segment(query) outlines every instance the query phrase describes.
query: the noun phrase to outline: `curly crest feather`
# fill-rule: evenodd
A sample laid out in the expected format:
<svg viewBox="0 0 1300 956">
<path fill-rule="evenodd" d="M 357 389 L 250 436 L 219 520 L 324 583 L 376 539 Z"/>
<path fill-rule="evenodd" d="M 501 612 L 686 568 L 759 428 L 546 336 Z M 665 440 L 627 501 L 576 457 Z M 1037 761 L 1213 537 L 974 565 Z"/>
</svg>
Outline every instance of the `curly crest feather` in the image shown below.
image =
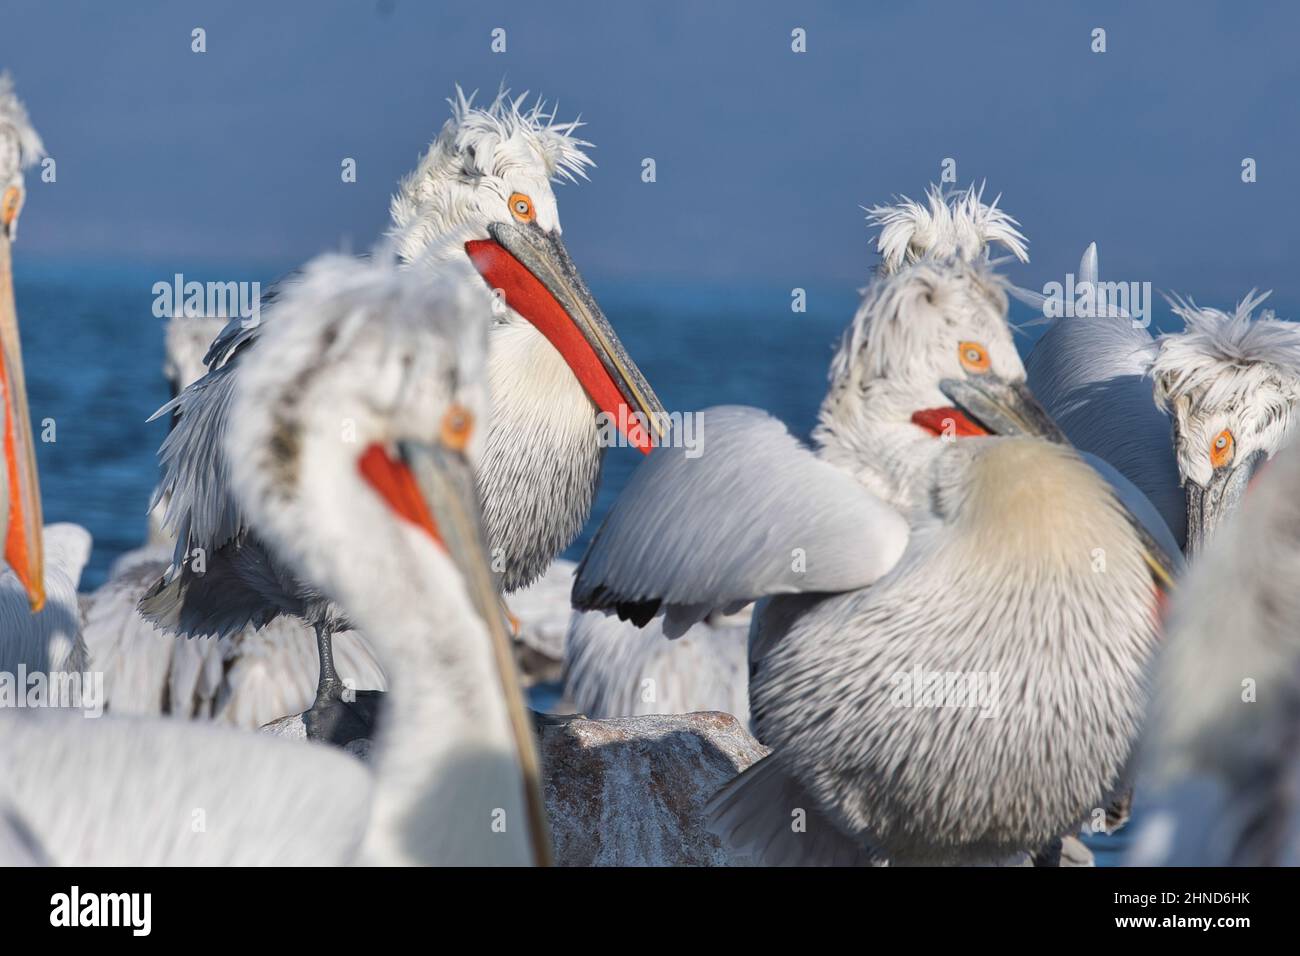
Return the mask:
<svg viewBox="0 0 1300 956">
<path fill-rule="evenodd" d="M 0 177 L 17 173 L 18 169 L 29 167 L 44 155 L 44 146 L 38 134 L 31 124 L 25 108 L 16 93 L 12 76 L 7 72 L 0 72 L 0 133 L 10 126 L 16 135 L 19 154 L 12 170 L 5 168 L 9 163 L 0 163 Z M 10 158 L 1 154 L 6 161 Z"/>
<path fill-rule="evenodd" d="M 593 145 L 575 135 L 582 121 L 559 122 L 541 97 L 527 106 L 528 93 L 512 97 L 504 86 L 492 102 L 482 107 L 474 105 L 475 94 L 466 95 L 458 85 L 455 97 L 449 100 L 452 115 L 413 171 L 402 180 L 389 206 L 393 225 L 390 235 L 399 236 L 402 257 L 413 258 L 424 248 L 437 245 L 459 258 L 464 239 L 482 236 L 469 224 L 474 206 L 483 192 L 495 194 L 503 205 L 510 191 L 506 182 L 521 184 L 537 206 L 537 220 L 548 228 L 556 221 L 555 202 L 548 183 L 588 178 L 586 170 L 594 165 L 584 149 Z"/>
<path fill-rule="evenodd" d="M 1019 222 L 997 207 L 1000 195 L 988 204 L 982 202 L 983 185 L 977 190 L 973 184 L 965 191 L 944 192 L 937 184 L 927 189 L 926 203 L 914 201 L 905 196 L 895 198 L 894 205 L 880 205 L 867 209 L 869 223 L 881 229 L 875 248 L 882 258 L 881 268 L 884 273 L 894 273 L 906 263 L 914 263 L 929 253 L 940 257 L 957 256 L 968 262 L 985 254 L 993 243 L 1000 243 L 1021 262 L 1028 261 L 1027 240 L 1017 229 Z"/>
<path fill-rule="evenodd" d="M 1257 320 L 1251 314 L 1271 293 L 1251 291 L 1230 314 L 1219 309 L 1199 307 L 1189 299 L 1170 298 L 1171 308 L 1185 321 L 1185 331 L 1159 336 L 1158 351 L 1151 368 L 1157 401 L 1165 408 L 1176 407 L 1184 402 L 1197 407 L 1218 408 L 1235 404 L 1248 404 L 1269 389 L 1290 403 L 1300 397 L 1300 324 L 1279 320 L 1270 309 L 1263 311 Z"/>
</svg>

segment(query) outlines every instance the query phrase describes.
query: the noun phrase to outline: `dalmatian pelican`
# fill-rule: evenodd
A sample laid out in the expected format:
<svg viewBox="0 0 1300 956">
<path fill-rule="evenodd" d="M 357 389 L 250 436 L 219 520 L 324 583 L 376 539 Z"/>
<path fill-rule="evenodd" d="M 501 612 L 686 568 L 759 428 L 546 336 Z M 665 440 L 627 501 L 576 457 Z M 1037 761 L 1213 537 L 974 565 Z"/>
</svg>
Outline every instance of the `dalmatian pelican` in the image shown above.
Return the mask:
<svg viewBox="0 0 1300 956">
<path fill-rule="evenodd" d="M 1230 312 L 1196 306 L 1193 301 L 1173 298 L 1173 309 L 1186 323 L 1182 333 L 1160 335 L 1151 369 L 1156 401 L 1173 416 L 1173 449 L 1186 500 L 1188 549 L 1192 554 L 1201 549 L 1219 524 L 1236 510 L 1247 485 L 1260 466 L 1282 447 L 1294 426 L 1300 393 L 1300 324 L 1277 319 L 1272 311 L 1265 309 L 1257 319 L 1251 314 L 1269 295 L 1251 292 Z"/>
<path fill-rule="evenodd" d="M 391 260 L 329 256 L 313 262 L 283 297 L 279 320 L 266 324 L 264 342 L 243 357 L 225 441 L 233 496 L 277 559 L 334 601 L 371 636 L 393 678 L 389 706 L 378 733 L 372 771 L 344 752 L 201 723 L 109 715 L 95 722 L 57 711 L 0 714 L 0 765 L 7 769 L 0 808 L 10 829 L 29 836 L 14 852 L 63 865 L 398 864 L 529 864 L 550 859 L 532 734 L 511 657 L 481 524 L 472 461 L 480 452 L 486 415 L 486 290 L 396 266 Z M 355 424 L 354 441 L 340 441 L 338 423 L 346 418 Z"/>
<path fill-rule="evenodd" d="M 747 647 L 750 620 L 747 612 L 737 617 L 715 614 L 691 626 L 678 640 L 666 640 L 661 617 L 640 628 L 598 611 L 574 611 L 565 643 L 565 692 L 579 712 L 598 718 L 633 715 L 717 710 L 748 719 Z M 945 192 L 939 185 L 930 185 L 922 202 L 903 197 L 867 209 L 869 224 L 878 229 L 875 246 L 880 259 L 877 272 L 892 275 L 925 257 L 956 257 L 969 262 L 987 259 L 993 247 L 1000 247 L 1020 261 L 1027 261 L 1026 242 L 1015 219 L 998 207 L 999 198 L 983 203 L 983 186 Z M 861 407 L 860 431 L 871 436 L 876 453 L 856 458 L 846 466 L 862 472 L 869 488 L 901 509 L 911 508 L 922 487 L 910 466 L 899 467 L 908 458 L 884 454 L 879 450 L 918 441 L 929 447 L 933 432 L 893 412 L 895 404 L 909 411 L 919 406 L 920 396 L 881 396 Z M 813 441 L 818 454 L 839 455 L 839 444 L 834 440 L 838 411 L 824 407 Z M 860 310 L 854 324 L 867 321 Z"/>
<path fill-rule="evenodd" d="M 1292 442 L 1261 470 L 1232 521 L 1226 522 L 1198 555 L 1170 607 L 1138 769 L 1147 799 L 1126 860 L 1130 865 L 1209 866 L 1300 866 L 1300 755 L 1295 747 L 1300 728 L 1300 485 L 1300 449 Z"/>
<path fill-rule="evenodd" d="M 450 119 L 392 201 L 393 240 L 410 268 L 472 267 L 479 276 L 465 279 L 496 289 L 501 309 L 491 328 L 489 376 L 495 405 L 480 475 L 487 531 L 506 591 L 529 584 L 579 531 L 591 508 L 606 434 L 598 415 L 617 425 L 629 443 L 648 453 L 665 426 L 666 413 L 583 282 L 563 243 L 551 180 L 576 181 L 590 164 L 574 123 L 560 123 L 538 101 L 531 107 L 503 91 L 484 109 L 458 91 Z M 224 634 L 289 613 L 306 619 L 317 632 L 321 668 L 316 699 L 304 718 L 310 735 L 342 742 L 369 735 L 374 697 L 359 694 L 347 702 L 331 655 L 331 635 L 347 622 L 313 589 L 301 586 L 277 566 L 231 496 L 220 435 L 229 425 L 229 400 L 245 353 L 253 349 L 276 312 L 273 302 L 260 324 L 233 320 L 208 351 L 209 372 L 160 412 L 181 416 L 159 452 L 166 471 L 158 494 L 168 496 L 167 521 L 178 536 L 173 566 L 140 605 L 146 616 L 180 634 Z M 195 551 L 202 555 L 203 571 L 196 570 Z"/>
<path fill-rule="evenodd" d="M 1030 384 L 1075 446 L 1105 459 L 1141 489 L 1156 506 L 1183 547 L 1192 554 L 1225 516 L 1232 512 L 1255 469 L 1281 447 L 1291 429 L 1300 388 L 1300 324 L 1282 321 L 1267 309 L 1256 319 L 1252 313 L 1269 295 L 1250 292 L 1230 311 L 1200 307 L 1187 298 L 1170 297 L 1172 309 L 1184 322 L 1184 330 L 1154 337 L 1118 309 L 1055 319 L 1026 360 Z M 1075 287 L 1098 282 L 1096 243 L 1085 250 Z"/>
<path fill-rule="evenodd" d="M 669 449 L 643 463 L 599 530 L 575 577 L 574 607 L 608 611 L 641 625 L 661 613 L 665 634 L 678 633 L 709 612 L 758 600 L 750 636 L 750 712 L 757 737 L 774 750 L 713 798 L 711 826 L 735 852 L 766 863 L 983 863 L 1041 849 L 1072 830 L 1121 785 L 1144 704 L 1143 672 L 1155 643 L 1157 594 L 1171 583 L 1176 545 L 1149 504 L 1111 468 L 1106 476 L 1070 448 L 1031 394 L 1007 324 L 1005 285 L 984 262 L 924 257 L 873 283 L 833 362 L 813 453 L 762 411 L 732 407 L 705 411 L 706 449 L 696 460 Z"/>
</svg>

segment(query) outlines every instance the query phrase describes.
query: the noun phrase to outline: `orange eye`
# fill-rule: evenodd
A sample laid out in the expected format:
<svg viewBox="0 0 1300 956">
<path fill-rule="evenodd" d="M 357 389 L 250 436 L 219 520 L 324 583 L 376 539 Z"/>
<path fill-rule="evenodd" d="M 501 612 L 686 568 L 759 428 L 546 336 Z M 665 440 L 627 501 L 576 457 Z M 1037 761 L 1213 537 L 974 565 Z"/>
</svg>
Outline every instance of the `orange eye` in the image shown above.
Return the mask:
<svg viewBox="0 0 1300 956">
<path fill-rule="evenodd" d="M 461 404 L 453 404 L 445 413 L 441 426 L 441 440 L 444 445 L 453 450 L 463 451 L 468 444 L 473 431 L 473 414 Z"/>
<path fill-rule="evenodd" d="M 977 342 L 960 342 L 959 347 L 959 355 L 961 363 L 966 370 L 973 373 L 982 373 L 987 372 L 990 366 L 990 358 L 985 348 Z"/>
<path fill-rule="evenodd" d="M 1235 447 L 1234 438 L 1230 430 L 1224 429 L 1215 438 L 1211 445 L 1210 452 L 1210 458 L 1212 466 L 1217 469 L 1230 463 L 1234 457 Z"/>
<path fill-rule="evenodd" d="M 516 219 L 522 222 L 532 222 L 535 217 L 535 211 L 531 199 L 524 194 L 516 192 L 511 195 L 508 202 L 512 213 Z"/>
</svg>

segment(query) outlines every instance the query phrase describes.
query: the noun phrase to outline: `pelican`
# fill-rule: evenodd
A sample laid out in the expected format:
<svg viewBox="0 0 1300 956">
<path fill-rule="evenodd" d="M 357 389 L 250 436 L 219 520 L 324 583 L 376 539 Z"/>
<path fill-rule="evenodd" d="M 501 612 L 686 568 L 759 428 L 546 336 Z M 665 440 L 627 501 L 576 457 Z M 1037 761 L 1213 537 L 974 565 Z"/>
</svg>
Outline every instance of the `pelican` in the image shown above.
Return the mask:
<svg viewBox="0 0 1300 956">
<path fill-rule="evenodd" d="M 14 294 L 11 251 L 25 197 L 23 170 L 44 153 L 42 144 L 14 90 L 11 76 L 0 73 L 0 391 L 3 395 L 4 467 L 0 476 L 0 535 L 4 540 L 4 559 L 28 596 L 30 610 L 40 612 L 45 602 L 42 514 Z"/>
<path fill-rule="evenodd" d="M 1168 613 L 1164 648 L 1158 662 L 1139 770 L 1148 799 L 1125 862 L 1133 865 L 1216 866 L 1237 865 L 1300 866 L 1300 764 L 1295 744 L 1300 727 L 1300 478 L 1300 449 L 1292 443 L 1262 470 L 1232 521 L 1225 523 L 1196 558 Z"/>
<path fill-rule="evenodd" d="M 115 560 L 106 582 L 84 598 L 81 635 L 96 671 L 102 674 L 106 709 L 115 714 L 170 715 L 183 718 L 206 719 L 254 730 L 279 717 L 303 711 L 311 705 L 317 684 L 318 664 L 313 630 L 295 617 L 278 617 L 259 630 L 250 626 L 215 640 L 180 640 L 143 617 L 136 606 L 168 567 L 176 544 L 160 520 L 165 503 L 150 511 L 147 542 Z M 173 397 L 205 373 L 203 358 L 212 340 L 227 322 L 223 319 L 184 316 L 171 318 L 166 326 L 164 372 Z M 354 631 L 339 631 L 332 640 L 337 672 L 346 685 L 362 690 L 383 689 L 388 685 L 384 673 L 367 641 Z"/>
<path fill-rule="evenodd" d="M 710 710 L 732 713 L 744 722 L 748 715 L 747 658 L 748 615 L 737 618 L 715 614 L 690 626 L 680 640 L 667 640 L 660 618 L 640 628 L 599 612 L 574 612 L 565 645 L 565 692 L 579 712 L 598 718 L 655 713 L 679 713 Z M 983 188 L 972 185 L 964 190 L 945 192 L 939 185 L 928 186 L 924 202 L 904 197 L 866 209 L 868 223 L 879 230 L 874 244 L 880 259 L 876 272 L 890 276 L 924 258 L 956 257 L 969 263 L 986 258 L 996 245 L 1020 261 L 1027 261 L 1026 242 L 1015 219 L 998 207 L 999 198 L 983 203 Z M 934 433 L 909 420 L 910 412 L 930 396 L 880 393 L 888 384 L 876 383 L 872 401 L 865 403 L 859 430 L 869 436 L 873 452 L 844 461 L 876 494 L 902 510 L 910 509 L 926 487 L 907 455 L 887 455 L 882 449 L 919 443 L 928 449 Z M 834 439 L 841 410 L 824 408 L 813 439 L 818 452 L 840 457 L 840 443 Z M 893 404 L 907 411 L 901 418 L 891 413 Z M 855 325 L 867 321 L 860 310 Z"/>
<path fill-rule="evenodd" d="M 63 865 L 400 864 L 526 864 L 548 860 L 549 844 L 537 781 L 537 763 L 480 526 L 472 466 L 485 416 L 485 291 L 397 267 L 383 255 L 371 262 L 330 255 L 310 264 L 280 304 L 280 314 L 242 361 L 225 442 L 232 493 L 277 559 L 333 599 L 371 635 L 393 677 L 389 708 L 378 732 L 374 772 L 340 751 L 190 722 L 111 716 L 90 722 L 66 713 L 4 714 L 0 745 L 10 832 L 28 835 L 15 852 Z M 346 418 L 355 425 L 354 441 L 340 441 L 338 423 Z"/>
<path fill-rule="evenodd" d="M 1202 545 L 1213 528 L 1234 507 L 1256 466 L 1278 450 L 1291 429 L 1296 398 L 1300 393 L 1300 325 L 1279 320 L 1267 310 L 1256 320 L 1251 314 L 1268 297 L 1251 292 L 1230 312 L 1201 307 L 1175 296 L 1170 305 L 1185 324 L 1185 331 L 1154 336 L 1115 307 L 1055 320 L 1026 360 L 1030 384 L 1075 446 L 1109 462 L 1136 485 L 1159 510 L 1182 547 L 1191 552 Z M 1098 284 L 1097 250 L 1094 242 L 1083 255 L 1075 287 Z M 1021 291 L 1020 298 L 1041 303 L 1043 297 Z"/>
<path fill-rule="evenodd" d="M 663 430 L 667 415 L 584 284 L 562 241 L 552 180 L 576 181 L 590 164 L 573 123 L 558 123 L 539 100 L 531 107 L 502 91 L 487 108 L 478 108 L 458 90 L 450 119 L 392 201 L 393 240 L 410 268 L 472 267 L 498 295 L 500 308 L 491 328 L 489 372 L 495 408 L 480 475 L 487 531 L 506 591 L 526 585 L 575 537 L 591 508 L 602 452 L 601 416 L 617 426 L 629 443 L 647 452 Z M 212 452 L 229 423 L 228 405 L 245 354 L 253 349 L 276 308 L 272 305 L 260 324 L 232 320 L 208 352 L 209 373 L 161 410 L 181 417 L 159 451 L 166 470 L 159 494 L 169 496 L 166 520 L 178 535 L 173 567 L 140 606 L 149 618 L 181 634 L 223 634 L 288 613 L 302 617 L 316 629 L 320 659 L 317 698 L 304 718 L 311 735 L 341 742 L 368 735 L 373 697 L 346 703 L 331 653 L 331 634 L 346 622 L 319 594 L 286 576 L 267 555 L 255 527 L 246 520 L 226 488 L 230 463 Z M 190 564 L 196 549 L 205 556 L 202 574 Z"/>
<path fill-rule="evenodd" d="M 774 751 L 730 783 L 711 803 L 712 827 L 735 852 L 768 863 L 979 863 L 1045 847 L 1075 827 L 1120 784 L 1144 704 L 1142 671 L 1154 645 L 1157 592 L 1171 581 L 1173 541 L 1137 493 L 1111 470 L 1110 483 L 1068 446 L 1031 394 L 1008 327 L 1003 282 L 980 260 L 921 258 L 872 284 L 836 355 L 812 453 L 762 411 L 734 407 L 706 411 L 704 453 L 697 460 L 662 451 L 641 466 L 596 535 L 577 572 L 572 603 L 643 623 L 662 612 L 664 633 L 677 633 L 704 614 L 759 599 L 750 636 L 750 712 L 758 737 Z M 938 708 L 924 705 L 934 674 L 964 679 Z"/>
<path fill-rule="evenodd" d="M 1270 294 L 1250 292 L 1231 312 L 1199 307 L 1189 300 L 1174 298 L 1171 305 L 1186 324 L 1182 333 L 1160 335 L 1150 373 L 1155 385 L 1155 401 L 1173 417 L 1173 450 L 1186 500 L 1186 543 L 1190 553 L 1201 549 L 1219 524 L 1235 510 L 1253 474 L 1287 441 L 1296 420 L 1296 406 L 1300 396 L 1300 324 L 1279 320 L 1267 309 L 1256 320 L 1251 314 Z"/>
</svg>

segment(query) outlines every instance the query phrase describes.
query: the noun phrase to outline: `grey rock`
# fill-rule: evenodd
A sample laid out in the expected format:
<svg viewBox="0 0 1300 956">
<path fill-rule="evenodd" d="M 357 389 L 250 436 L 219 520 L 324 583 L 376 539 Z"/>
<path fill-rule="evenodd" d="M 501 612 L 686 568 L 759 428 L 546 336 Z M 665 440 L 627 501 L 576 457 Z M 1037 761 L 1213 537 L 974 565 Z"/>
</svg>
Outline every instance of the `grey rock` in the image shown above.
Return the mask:
<svg viewBox="0 0 1300 956">
<path fill-rule="evenodd" d="M 730 714 L 704 712 L 683 715 L 634 717 L 595 721 L 580 717 L 547 721 L 539 727 L 547 804 L 557 864 L 568 866 L 705 866 L 732 865 L 716 837 L 705 830 L 704 806 L 719 788 L 768 752 Z"/>
</svg>

